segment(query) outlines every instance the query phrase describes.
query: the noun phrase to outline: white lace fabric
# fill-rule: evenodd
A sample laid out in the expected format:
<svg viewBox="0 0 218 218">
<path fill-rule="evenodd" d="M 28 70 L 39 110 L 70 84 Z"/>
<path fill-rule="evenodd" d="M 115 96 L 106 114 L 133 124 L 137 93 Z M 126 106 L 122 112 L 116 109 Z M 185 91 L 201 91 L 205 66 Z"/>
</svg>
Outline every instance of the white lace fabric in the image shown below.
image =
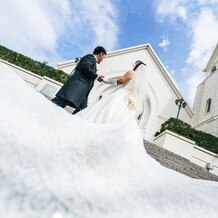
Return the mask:
<svg viewBox="0 0 218 218">
<path fill-rule="evenodd" d="M 121 88 L 99 101 L 96 105 L 81 112 L 82 117 L 72 115 L 53 104 L 40 94 L 28 86 L 11 70 L 0 62 L 0 163 L 0 217 L 9 218 L 93 218 L 142 218 L 146 217 L 163 218 L 183 218 L 204 217 L 215 218 L 218 210 L 218 183 L 214 182 L 192 179 L 164 167 L 147 155 L 143 146 L 143 140 L 138 126 L 135 120 L 133 110 L 128 109 L 129 99 L 128 90 Z"/>
</svg>

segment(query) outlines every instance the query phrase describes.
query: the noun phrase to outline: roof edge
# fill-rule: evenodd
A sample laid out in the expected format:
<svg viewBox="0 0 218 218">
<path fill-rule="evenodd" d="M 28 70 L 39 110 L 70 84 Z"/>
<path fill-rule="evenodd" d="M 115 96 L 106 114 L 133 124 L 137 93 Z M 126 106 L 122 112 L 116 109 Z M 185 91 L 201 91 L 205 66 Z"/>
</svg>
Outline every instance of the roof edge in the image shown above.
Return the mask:
<svg viewBox="0 0 218 218">
<path fill-rule="evenodd" d="M 209 59 L 209 61 L 208 61 L 206 66 L 203 70 L 203 72 L 207 72 L 207 71 L 209 68 L 214 57 L 216 52 L 218 49 L 218 41 Z"/>
<path fill-rule="evenodd" d="M 115 55 L 120 54 L 127 52 L 140 50 L 149 46 L 151 45 L 148 43 L 146 44 L 144 44 L 130 47 L 126 48 L 124 48 L 112 51 L 107 53 L 107 57 L 110 57 Z M 58 63 L 57 66 L 57 67 L 65 65 L 68 65 L 76 63 L 75 60 L 75 59 L 71 60 L 70 60 Z"/>
</svg>

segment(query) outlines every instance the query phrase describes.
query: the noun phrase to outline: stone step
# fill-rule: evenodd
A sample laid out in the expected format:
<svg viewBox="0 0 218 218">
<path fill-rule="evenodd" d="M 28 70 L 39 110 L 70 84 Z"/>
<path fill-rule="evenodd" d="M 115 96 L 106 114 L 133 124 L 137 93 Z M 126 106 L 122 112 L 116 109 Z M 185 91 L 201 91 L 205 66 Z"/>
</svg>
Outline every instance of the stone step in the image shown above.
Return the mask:
<svg viewBox="0 0 218 218">
<path fill-rule="evenodd" d="M 164 159 L 158 159 L 157 161 L 166 167 L 171 169 L 176 170 L 176 171 L 189 176 L 190 177 L 194 178 L 209 179 L 215 179 L 215 181 L 218 181 L 216 177 L 214 177 L 214 175 L 210 173 L 209 172 L 209 175 L 207 171 L 203 171 L 204 169 L 193 168 L 189 166 L 187 165 L 189 164 L 184 165 L 183 163 L 177 164 L 172 163 L 174 162 L 168 162 Z"/>
<path fill-rule="evenodd" d="M 202 167 L 199 166 L 191 162 L 187 159 L 180 156 L 179 155 L 167 150 L 147 141 L 144 141 L 144 145 L 147 153 L 156 160 L 162 165 L 168 168 L 176 171 L 192 178 L 210 180 L 214 181 L 218 181 L 218 176 L 215 175 L 211 173 Z"/>
<path fill-rule="evenodd" d="M 153 157 L 159 162 L 163 165 L 171 169 L 173 169 L 177 171 L 187 175 L 191 177 L 198 178 L 207 178 L 216 179 L 218 178 L 214 177 L 214 174 L 212 174 L 207 171 L 203 168 L 196 165 L 190 162 L 181 161 L 180 164 L 177 160 L 177 162 L 174 162 L 172 159 L 171 161 L 168 159 L 161 157 L 157 157 L 150 155 Z"/>
</svg>

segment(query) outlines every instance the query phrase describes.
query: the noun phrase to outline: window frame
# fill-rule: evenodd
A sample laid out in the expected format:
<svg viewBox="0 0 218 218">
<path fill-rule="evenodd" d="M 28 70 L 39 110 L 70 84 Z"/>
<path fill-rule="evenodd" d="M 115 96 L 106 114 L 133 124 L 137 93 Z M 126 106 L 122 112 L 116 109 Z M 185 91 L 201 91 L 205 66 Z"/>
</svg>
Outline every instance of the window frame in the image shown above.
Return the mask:
<svg viewBox="0 0 218 218">
<path fill-rule="evenodd" d="M 211 112 L 211 107 L 212 99 L 210 98 L 208 98 L 206 102 L 205 114 L 207 114 Z"/>
</svg>

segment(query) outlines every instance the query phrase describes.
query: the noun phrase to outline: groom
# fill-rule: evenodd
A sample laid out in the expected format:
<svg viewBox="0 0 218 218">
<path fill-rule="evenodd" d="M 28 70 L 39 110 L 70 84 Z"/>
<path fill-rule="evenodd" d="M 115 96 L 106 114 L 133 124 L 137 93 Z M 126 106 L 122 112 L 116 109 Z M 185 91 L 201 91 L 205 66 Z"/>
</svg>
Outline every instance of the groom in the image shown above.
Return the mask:
<svg viewBox="0 0 218 218">
<path fill-rule="evenodd" d="M 88 96 L 94 84 L 95 79 L 96 79 L 100 82 L 102 82 L 104 77 L 102 76 L 98 76 L 97 72 L 96 63 L 100 64 L 106 56 L 107 52 L 106 51 L 103 47 L 99 46 L 94 49 L 93 54 L 88 54 L 83 57 L 76 66 L 75 71 L 69 78 L 59 91 L 57 92 L 56 97 L 52 98 L 52 102 L 59 106 L 63 108 L 68 105 L 76 109 L 73 113 L 74 114 L 87 107 L 87 104 Z"/>
</svg>

